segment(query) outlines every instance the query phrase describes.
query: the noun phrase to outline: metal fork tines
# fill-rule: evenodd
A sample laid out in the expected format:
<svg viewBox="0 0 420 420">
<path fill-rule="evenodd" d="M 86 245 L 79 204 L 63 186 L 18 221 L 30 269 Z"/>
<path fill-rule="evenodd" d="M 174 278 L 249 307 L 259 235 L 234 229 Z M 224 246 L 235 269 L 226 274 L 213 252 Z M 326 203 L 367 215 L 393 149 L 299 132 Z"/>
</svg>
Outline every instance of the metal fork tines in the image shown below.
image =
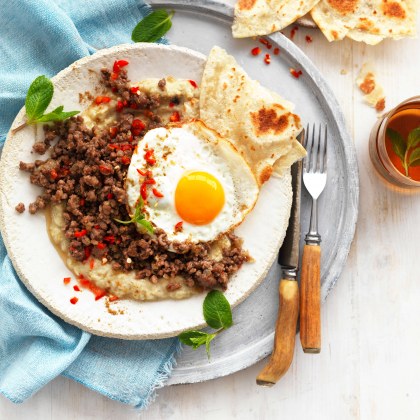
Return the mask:
<svg viewBox="0 0 420 420">
<path fill-rule="evenodd" d="M 306 244 L 320 244 L 321 238 L 318 232 L 318 215 L 317 200 L 324 189 L 326 184 L 327 174 L 327 125 L 323 128 L 320 123 L 318 130 L 315 123 L 311 129 L 308 123 L 306 133 L 306 145 L 307 155 L 304 160 L 303 169 L 303 181 L 306 188 L 312 198 L 312 207 L 309 231 L 305 238 Z"/>
</svg>

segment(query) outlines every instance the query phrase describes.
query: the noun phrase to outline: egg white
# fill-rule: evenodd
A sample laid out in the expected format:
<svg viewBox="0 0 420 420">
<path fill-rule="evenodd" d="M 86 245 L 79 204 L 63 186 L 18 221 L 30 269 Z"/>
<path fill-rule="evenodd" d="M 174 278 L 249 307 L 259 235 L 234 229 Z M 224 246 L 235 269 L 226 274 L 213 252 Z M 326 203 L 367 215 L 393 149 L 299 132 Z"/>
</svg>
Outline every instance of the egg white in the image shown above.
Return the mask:
<svg viewBox="0 0 420 420">
<path fill-rule="evenodd" d="M 136 171 L 151 169 L 156 184 L 148 188 L 147 204 L 145 208 L 146 218 L 159 228 L 163 229 L 168 236 L 169 240 L 181 242 L 190 241 L 196 243 L 214 240 L 222 233 L 229 231 L 234 227 L 241 223 L 245 216 L 254 207 L 259 191 L 255 177 L 245 161 L 228 141 L 222 138 L 214 131 L 205 126 L 200 120 L 194 122 L 168 128 L 157 128 L 149 131 L 139 143 L 132 157 L 127 175 L 126 184 L 129 212 L 133 214 L 140 195 L 140 186 L 144 178 Z M 223 188 L 225 197 L 225 202 L 221 211 L 210 223 L 203 225 L 194 225 L 182 220 L 175 209 L 175 191 L 179 181 L 185 173 L 191 171 L 202 171 L 211 174 L 219 181 Z M 156 162 L 154 166 L 149 166 L 144 158 L 146 144 L 149 149 L 153 149 Z M 155 188 L 165 196 L 159 199 L 153 195 L 151 188 Z M 175 232 L 175 225 L 181 221 L 183 222 L 183 231 Z"/>
</svg>

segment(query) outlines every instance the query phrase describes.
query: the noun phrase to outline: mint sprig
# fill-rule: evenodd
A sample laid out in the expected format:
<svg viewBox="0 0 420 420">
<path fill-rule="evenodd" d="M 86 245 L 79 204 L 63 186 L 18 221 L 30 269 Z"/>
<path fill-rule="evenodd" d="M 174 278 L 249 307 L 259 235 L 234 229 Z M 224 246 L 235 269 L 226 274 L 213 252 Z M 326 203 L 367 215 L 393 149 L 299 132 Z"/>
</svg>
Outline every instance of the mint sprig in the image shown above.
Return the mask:
<svg viewBox="0 0 420 420">
<path fill-rule="evenodd" d="M 208 333 L 201 331 L 193 330 L 185 331 L 178 336 L 181 342 L 192 347 L 194 350 L 205 344 L 208 357 L 210 360 L 210 343 L 218 334 L 227 329 L 233 325 L 232 314 L 230 305 L 223 293 L 214 289 L 208 293 L 203 303 L 203 316 L 209 326 L 217 330 L 213 333 Z"/>
<path fill-rule="evenodd" d="M 143 199 L 140 196 L 136 206 L 134 215 L 133 216 L 130 220 L 126 221 L 114 218 L 115 221 L 119 223 L 129 225 L 127 224 L 135 223 L 140 225 L 143 226 L 148 233 L 153 234 L 154 230 L 153 226 L 149 221 L 145 219 L 145 214 L 142 212 L 144 205 Z"/>
<path fill-rule="evenodd" d="M 420 166 L 420 126 L 409 132 L 408 136 L 406 141 L 401 134 L 391 128 L 387 128 L 386 133 L 389 138 L 391 142 L 392 148 L 394 152 L 400 159 L 405 172 L 405 176 L 409 177 L 409 167 Z"/>
<path fill-rule="evenodd" d="M 28 124 L 32 124 L 42 122 L 62 121 L 79 113 L 80 111 L 63 112 L 64 107 L 60 106 L 53 110 L 52 112 L 45 114 L 44 113 L 52 99 L 54 91 L 54 87 L 50 79 L 43 75 L 36 78 L 29 87 L 25 102 L 25 106 Z"/>
<path fill-rule="evenodd" d="M 25 102 L 26 113 L 29 124 L 33 123 L 37 121 L 43 116 L 44 112 L 48 106 L 52 99 L 54 91 L 53 83 L 45 76 L 43 75 L 38 77 L 33 81 L 28 90 Z"/>
<path fill-rule="evenodd" d="M 165 10 L 161 9 L 153 12 L 141 20 L 132 31 L 132 40 L 135 42 L 155 42 L 168 32 L 172 25 L 172 21 L 171 20 L 174 14 L 174 12 L 169 13 Z"/>
</svg>

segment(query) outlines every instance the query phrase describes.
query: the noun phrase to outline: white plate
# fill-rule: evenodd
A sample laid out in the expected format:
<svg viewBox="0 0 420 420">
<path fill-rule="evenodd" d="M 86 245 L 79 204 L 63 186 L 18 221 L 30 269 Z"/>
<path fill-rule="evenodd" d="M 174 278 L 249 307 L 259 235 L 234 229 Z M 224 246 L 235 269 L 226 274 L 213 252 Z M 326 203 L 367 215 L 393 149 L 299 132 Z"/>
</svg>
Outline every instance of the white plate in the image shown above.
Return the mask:
<svg viewBox="0 0 420 420">
<path fill-rule="evenodd" d="M 35 136 L 35 127 L 28 127 L 13 135 L 9 132 L 0 163 L 0 226 L 10 258 L 21 279 L 36 298 L 54 313 L 68 322 L 94 334 L 125 339 L 163 338 L 176 335 L 184 330 L 203 326 L 202 304 L 205 294 L 179 301 L 140 302 L 129 300 L 114 301 L 112 308 L 123 313 L 116 315 L 110 314 L 103 299 L 96 301 L 88 290 L 76 294 L 80 301 L 75 305 L 70 304 L 70 299 L 75 293 L 70 285 L 63 285 L 63 277 L 74 277 L 65 266 L 49 240 L 43 214 L 30 215 L 28 211 L 19 215 L 14 208 L 21 201 L 28 205 L 39 194 L 40 189 L 30 184 L 28 174 L 18 169 L 19 161 L 31 162 L 39 157 L 30 152 Z M 133 81 L 151 77 L 159 78 L 170 75 L 200 81 L 206 56 L 186 48 L 149 44 L 127 44 L 104 50 L 92 56 L 81 59 L 54 77 L 55 93 L 50 109 L 62 104 L 67 109 L 82 109 L 88 105 L 79 104 L 79 94 L 86 91 L 95 92 L 99 83 L 98 71 L 104 67 L 110 67 L 115 59 L 125 59 L 129 61 L 128 76 Z M 264 278 L 275 258 L 284 238 L 290 211 L 292 193 L 289 174 L 281 178 L 272 178 L 263 187 L 256 206 L 244 222 L 235 232 L 244 239 L 244 246 L 255 259 L 254 263 L 245 264 L 231 280 L 225 294 L 231 305 L 236 305 L 245 299 Z M 16 118 L 12 127 L 19 125 L 24 118 L 23 108 Z"/>
</svg>

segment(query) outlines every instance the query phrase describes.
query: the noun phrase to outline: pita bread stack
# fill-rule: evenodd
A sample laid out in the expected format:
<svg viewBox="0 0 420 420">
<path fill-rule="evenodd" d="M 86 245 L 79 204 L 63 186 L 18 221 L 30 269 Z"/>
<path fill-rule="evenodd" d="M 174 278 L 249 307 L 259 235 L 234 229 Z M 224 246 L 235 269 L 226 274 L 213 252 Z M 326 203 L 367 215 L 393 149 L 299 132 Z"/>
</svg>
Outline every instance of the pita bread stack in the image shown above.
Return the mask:
<svg viewBox="0 0 420 420">
<path fill-rule="evenodd" d="M 286 27 L 310 11 L 320 0 L 239 0 L 235 6 L 234 21 L 232 29 L 234 38 L 241 38 L 269 34 L 282 29 Z"/>
<path fill-rule="evenodd" d="M 311 11 L 312 17 L 329 41 L 341 40 L 346 36 L 357 41 L 362 41 L 373 46 L 386 38 L 399 39 L 405 37 L 411 37 L 415 36 L 416 28 L 416 0 L 325 0 L 321 0 Z"/>
<path fill-rule="evenodd" d="M 200 100 L 200 119 L 215 129 L 223 136 L 228 138 L 249 164 L 260 185 L 269 179 L 272 173 L 280 175 L 295 162 L 306 155 L 306 151 L 296 139 L 302 129 L 299 117 L 292 113 L 293 105 L 285 100 L 277 94 L 262 86 L 256 81 L 251 79 L 232 57 L 219 47 L 214 47 L 210 53 L 204 71 L 201 83 Z"/>
<path fill-rule="evenodd" d="M 398 39 L 405 37 L 414 37 L 416 33 L 416 14 L 417 4 L 416 0 L 280 0 L 239 0 L 236 5 L 234 23 L 232 28 L 233 36 L 237 38 L 269 34 L 282 29 L 295 21 L 309 11 L 313 19 L 329 41 L 341 40 L 346 37 L 372 45 L 376 44 L 387 38 Z"/>
</svg>

